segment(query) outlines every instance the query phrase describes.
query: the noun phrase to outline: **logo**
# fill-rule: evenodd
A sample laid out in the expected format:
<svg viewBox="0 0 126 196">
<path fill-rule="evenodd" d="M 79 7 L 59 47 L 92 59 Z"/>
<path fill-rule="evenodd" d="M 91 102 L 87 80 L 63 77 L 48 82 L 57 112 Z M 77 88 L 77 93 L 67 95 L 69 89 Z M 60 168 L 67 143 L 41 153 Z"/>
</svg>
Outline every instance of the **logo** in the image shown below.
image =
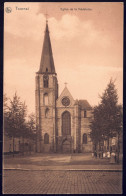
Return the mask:
<svg viewBox="0 0 126 196">
<path fill-rule="evenodd" d="M 10 7 L 6 7 L 5 9 L 6 13 L 11 13 L 12 12 L 12 8 Z"/>
</svg>

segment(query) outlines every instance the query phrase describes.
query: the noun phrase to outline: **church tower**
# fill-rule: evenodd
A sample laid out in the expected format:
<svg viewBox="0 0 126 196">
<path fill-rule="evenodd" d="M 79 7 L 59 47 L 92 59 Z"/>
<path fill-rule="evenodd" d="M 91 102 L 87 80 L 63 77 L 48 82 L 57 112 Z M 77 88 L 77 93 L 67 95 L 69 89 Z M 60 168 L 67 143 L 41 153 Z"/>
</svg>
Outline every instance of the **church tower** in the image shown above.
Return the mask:
<svg viewBox="0 0 126 196">
<path fill-rule="evenodd" d="M 55 69 L 53 57 L 51 44 L 48 26 L 48 21 L 46 21 L 46 25 L 44 39 L 42 53 L 41 58 L 39 71 L 36 74 L 36 88 L 35 92 L 36 104 L 36 113 L 37 135 L 37 152 L 55 152 L 56 148 L 56 101 L 58 97 L 58 86 L 57 75 Z"/>
</svg>

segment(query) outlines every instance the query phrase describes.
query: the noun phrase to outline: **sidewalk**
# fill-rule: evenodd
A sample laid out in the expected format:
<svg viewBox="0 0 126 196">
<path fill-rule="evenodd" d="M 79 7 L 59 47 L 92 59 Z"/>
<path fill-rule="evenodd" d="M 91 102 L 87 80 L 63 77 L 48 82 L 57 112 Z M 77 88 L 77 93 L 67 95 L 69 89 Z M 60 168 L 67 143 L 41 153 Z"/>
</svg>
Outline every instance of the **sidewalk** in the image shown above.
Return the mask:
<svg viewBox="0 0 126 196">
<path fill-rule="evenodd" d="M 28 165 L 10 165 L 8 164 L 3 167 L 3 169 L 9 170 L 7 169 L 14 170 L 42 170 L 40 171 L 45 170 L 76 170 L 80 171 L 78 170 L 91 171 L 115 171 L 113 172 L 118 171 L 122 171 L 122 169 L 121 165 L 76 165 L 54 166 L 44 166 Z"/>
<path fill-rule="evenodd" d="M 34 155 L 21 157 L 13 157 L 15 158 L 8 157 L 10 158 L 5 157 L 3 165 L 3 169 L 16 170 L 72 170 L 70 171 L 74 170 L 95 171 L 122 171 L 122 164 L 110 164 L 110 163 L 109 159 L 96 159 L 91 157 L 91 154 L 76 154 L 72 155 L 58 154 L 38 154 Z"/>
</svg>

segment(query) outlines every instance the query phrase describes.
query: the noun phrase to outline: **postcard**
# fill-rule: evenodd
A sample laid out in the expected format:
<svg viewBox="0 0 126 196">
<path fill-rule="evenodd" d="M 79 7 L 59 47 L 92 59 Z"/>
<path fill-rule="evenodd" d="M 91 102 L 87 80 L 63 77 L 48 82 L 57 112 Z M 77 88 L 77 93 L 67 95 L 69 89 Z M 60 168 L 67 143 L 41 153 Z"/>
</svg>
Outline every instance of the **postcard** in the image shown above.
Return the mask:
<svg viewBox="0 0 126 196">
<path fill-rule="evenodd" d="M 122 168 L 123 156 L 123 14 L 123 2 L 5 2 L 4 7 L 4 104 L 3 112 L 4 116 L 3 141 L 3 180 L 2 188 L 3 194 L 122 194 L 122 176 L 123 172 Z"/>
</svg>

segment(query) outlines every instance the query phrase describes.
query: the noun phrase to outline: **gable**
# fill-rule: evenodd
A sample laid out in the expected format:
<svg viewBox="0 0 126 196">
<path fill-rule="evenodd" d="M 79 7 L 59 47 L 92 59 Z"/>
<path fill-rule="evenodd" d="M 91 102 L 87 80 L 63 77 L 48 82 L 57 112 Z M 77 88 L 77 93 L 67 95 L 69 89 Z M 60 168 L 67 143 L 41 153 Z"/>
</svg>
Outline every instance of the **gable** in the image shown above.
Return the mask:
<svg viewBox="0 0 126 196">
<path fill-rule="evenodd" d="M 59 107 L 73 107 L 75 102 L 75 101 L 72 96 L 67 87 L 66 86 L 60 95 L 56 102 L 56 106 Z M 70 104 L 68 106 L 64 106 L 62 103 L 63 98 L 67 98 L 66 97 L 70 100 Z"/>
</svg>

